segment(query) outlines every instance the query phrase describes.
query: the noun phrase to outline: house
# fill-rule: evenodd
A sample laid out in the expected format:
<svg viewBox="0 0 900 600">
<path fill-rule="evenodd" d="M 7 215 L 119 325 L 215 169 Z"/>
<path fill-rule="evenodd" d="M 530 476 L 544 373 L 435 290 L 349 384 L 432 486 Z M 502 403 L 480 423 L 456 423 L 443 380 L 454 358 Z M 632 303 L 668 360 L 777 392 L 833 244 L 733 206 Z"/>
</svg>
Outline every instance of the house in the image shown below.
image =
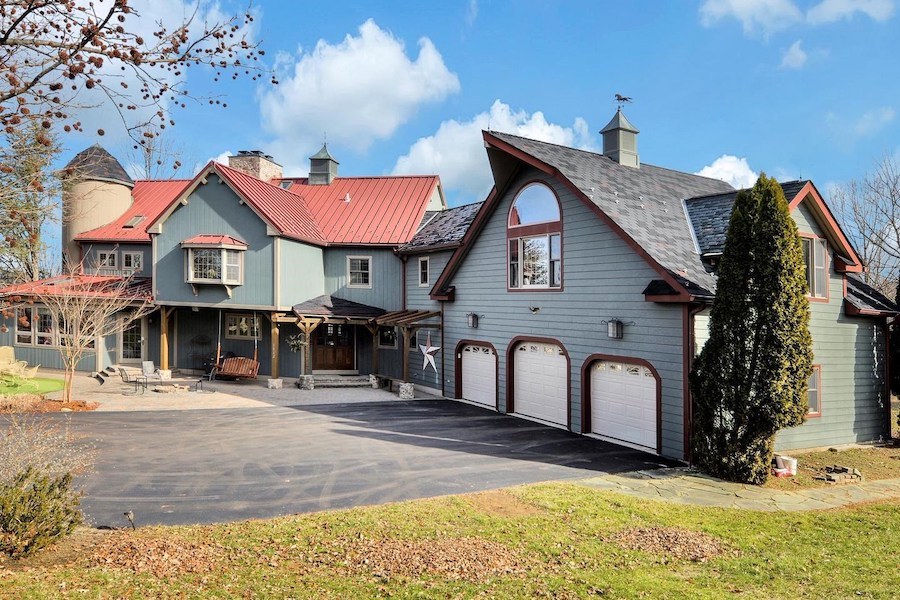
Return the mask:
<svg viewBox="0 0 900 600">
<path fill-rule="evenodd" d="M 70 166 L 82 174 L 64 198 L 70 218 L 62 238 L 68 254 L 85 266 L 85 276 L 131 277 L 150 289 L 157 311 L 120 334 L 98 342 L 81 367 L 87 371 L 149 359 L 164 368 L 199 371 L 223 353 L 258 357 L 263 375 L 379 374 L 415 384 L 426 391 L 676 459 L 688 459 L 692 409 L 687 375 L 708 334 L 709 310 L 716 292 L 716 271 L 737 191 L 724 182 L 642 163 L 638 150 L 638 131 L 619 110 L 602 132 L 603 152 L 589 152 L 492 131 L 482 133 L 495 185 L 485 202 L 447 209 L 438 177 L 338 177 L 338 164 L 325 147 L 311 158 L 308 178 L 285 178 L 273 158 L 258 151 L 237 153 L 226 165 L 211 162 L 190 181 L 132 181 L 118 162 L 98 145 L 82 152 Z M 779 450 L 879 440 L 890 433 L 886 350 L 888 320 L 898 314 L 896 305 L 863 282 L 861 261 L 812 181 L 782 183 L 803 240 L 808 277 L 815 368 L 809 380 L 809 417 L 804 425 L 778 433 Z M 56 367 L 57 325 L 36 306 L 0 334 L 0 344 L 15 345 L 18 358 Z"/>
<path fill-rule="evenodd" d="M 715 264 L 721 255 L 736 190 L 723 182 L 641 163 L 637 148 L 638 131 L 619 110 L 602 132 L 603 153 L 595 153 L 490 131 L 483 134 L 495 186 L 431 290 L 431 298 L 442 302 L 443 346 L 454 354 L 453 366 L 445 370 L 444 393 L 497 410 L 681 460 L 689 456 L 691 406 L 688 379 L 692 361 L 706 339 L 709 310 L 716 288 Z M 802 237 L 807 265 L 815 369 L 809 381 L 809 417 L 804 425 L 779 433 L 775 442 L 780 450 L 879 440 L 889 435 L 889 412 L 886 370 L 887 319 L 897 314 L 897 306 L 861 281 L 861 261 L 812 181 L 799 181 L 782 184 Z"/>
<path fill-rule="evenodd" d="M 77 155 L 63 172 L 78 173 L 64 195 L 63 248 L 70 261 L 81 265 L 82 277 L 125 277 L 150 290 L 155 311 L 115 336 L 98 341 L 78 367 L 85 372 L 152 359 L 162 368 L 198 372 L 226 353 L 259 359 L 261 373 L 271 377 L 297 376 L 303 372 L 364 375 L 374 371 L 399 378 L 404 367 L 402 340 L 407 342 L 407 356 L 420 353 L 411 346 L 418 330 L 440 321 L 435 310 L 408 311 L 404 277 L 408 260 L 397 249 L 411 241 L 421 225 L 447 210 L 438 176 L 339 177 L 339 166 L 326 147 L 310 158 L 309 177 L 285 177 L 272 157 L 254 150 L 229 157 L 229 166 L 210 161 L 192 180 L 133 181 L 115 158 L 96 144 Z M 0 331 L 0 345 L 15 345 L 18 358 L 47 367 L 60 367 L 58 323 L 40 306 L 26 307 Z M 310 339 L 306 352 L 292 353 L 289 339 L 302 333 Z M 0 289 L 0 295 L 28 297 L 29 285 Z"/>
</svg>

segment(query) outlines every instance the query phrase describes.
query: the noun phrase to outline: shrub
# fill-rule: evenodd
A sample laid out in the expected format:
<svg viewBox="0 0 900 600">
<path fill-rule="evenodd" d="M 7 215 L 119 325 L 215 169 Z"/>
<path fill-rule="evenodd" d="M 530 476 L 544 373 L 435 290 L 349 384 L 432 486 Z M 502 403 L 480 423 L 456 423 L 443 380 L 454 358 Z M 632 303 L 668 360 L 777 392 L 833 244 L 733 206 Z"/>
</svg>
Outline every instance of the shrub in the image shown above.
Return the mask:
<svg viewBox="0 0 900 600">
<path fill-rule="evenodd" d="M 71 489 L 72 476 L 69 472 L 59 476 L 52 476 L 30 466 L 10 482 L 0 485 L 0 551 L 15 557 L 26 556 L 49 545 L 72 532 L 83 521 L 79 509 L 80 495 Z"/>
<path fill-rule="evenodd" d="M 30 467 L 34 467 L 45 473 L 57 477 L 66 473 L 77 475 L 87 472 L 93 464 L 96 451 L 92 444 L 78 438 L 68 429 L 68 422 L 39 416 L 11 415 L 0 422 L 0 484 L 8 483 Z"/>
<path fill-rule="evenodd" d="M 769 475 L 775 434 L 778 430 L 803 423 L 807 410 L 807 381 L 812 369 L 812 343 L 809 327 L 810 312 L 801 240 L 782 190 L 777 181 L 762 174 L 752 190 L 737 193 L 718 274 L 717 290 L 711 311 L 709 339 L 695 361 L 691 379 L 694 413 L 692 442 L 693 462 L 709 474 L 729 480 L 757 484 L 763 483 Z"/>
</svg>

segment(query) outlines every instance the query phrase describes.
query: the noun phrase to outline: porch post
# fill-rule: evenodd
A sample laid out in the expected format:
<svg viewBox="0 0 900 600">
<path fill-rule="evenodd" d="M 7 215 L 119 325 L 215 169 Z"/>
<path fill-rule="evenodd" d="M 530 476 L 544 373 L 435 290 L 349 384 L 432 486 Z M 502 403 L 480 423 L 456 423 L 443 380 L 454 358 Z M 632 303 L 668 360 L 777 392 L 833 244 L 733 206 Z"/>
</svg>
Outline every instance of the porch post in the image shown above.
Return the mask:
<svg viewBox="0 0 900 600">
<path fill-rule="evenodd" d="M 301 318 L 298 322 L 298 326 L 304 334 L 306 339 L 305 353 L 305 363 L 304 368 L 305 374 L 312 375 L 312 347 L 313 341 L 312 334 L 322 321 L 320 320 L 309 320 L 305 318 Z"/>
<path fill-rule="evenodd" d="M 169 370 L 169 356 L 168 333 L 168 320 L 169 312 L 164 306 L 160 306 L 160 325 L 161 329 L 160 334 L 160 370 Z"/>
<path fill-rule="evenodd" d="M 270 313 L 271 335 L 271 378 L 276 379 L 279 377 L 279 360 L 280 356 L 279 331 L 277 320 L 277 313 Z"/>
<path fill-rule="evenodd" d="M 372 374 L 377 374 L 379 367 L 378 333 L 379 329 L 378 325 L 374 324 L 367 324 L 366 327 L 372 336 Z"/>
<path fill-rule="evenodd" d="M 409 328 L 405 326 L 401 326 L 401 330 L 403 337 L 403 354 L 402 358 L 403 372 L 403 382 L 409 382 L 409 363 L 410 341 L 411 332 Z"/>
</svg>

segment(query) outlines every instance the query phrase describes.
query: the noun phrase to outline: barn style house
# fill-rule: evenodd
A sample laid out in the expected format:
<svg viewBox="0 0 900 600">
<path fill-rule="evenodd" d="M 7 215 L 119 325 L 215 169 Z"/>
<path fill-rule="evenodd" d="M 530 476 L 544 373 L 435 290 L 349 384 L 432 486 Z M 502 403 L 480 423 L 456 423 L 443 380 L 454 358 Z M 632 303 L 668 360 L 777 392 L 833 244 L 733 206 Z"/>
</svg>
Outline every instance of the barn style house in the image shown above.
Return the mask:
<svg viewBox="0 0 900 600">
<path fill-rule="evenodd" d="M 603 153 L 590 152 L 492 131 L 482 133 L 495 185 L 485 202 L 447 209 L 438 177 L 338 177 L 338 164 L 325 147 L 311 158 L 308 178 L 286 178 L 273 158 L 259 152 L 241 152 L 225 165 L 212 162 L 190 181 L 132 181 L 114 158 L 95 145 L 72 161 L 91 168 L 64 200 L 78 205 L 63 234 L 67 252 L 83 261 L 85 273 L 133 277 L 149 284 L 156 311 L 120 335 L 97 341 L 95 353 L 82 362 L 85 372 L 150 359 L 162 368 L 201 371 L 215 350 L 258 358 L 263 376 L 379 375 L 413 383 L 426 391 L 676 459 L 688 459 L 692 415 L 687 373 L 707 336 L 709 309 L 716 291 L 716 270 L 737 191 L 724 182 L 641 163 L 637 131 L 620 110 L 602 131 Z M 781 184 L 803 240 L 807 268 L 815 369 L 809 380 L 809 417 L 804 425 L 778 434 L 778 449 L 806 448 L 880 440 L 889 434 L 886 346 L 888 320 L 897 314 L 897 306 L 861 281 L 862 262 L 812 181 L 794 181 Z M 54 327 L 37 308 L 0 337 L 0 344 L 16 346 L 17 358 L 54 367 Z M 308 340 L 300 352 L 290 340 Z"/>
</svg>

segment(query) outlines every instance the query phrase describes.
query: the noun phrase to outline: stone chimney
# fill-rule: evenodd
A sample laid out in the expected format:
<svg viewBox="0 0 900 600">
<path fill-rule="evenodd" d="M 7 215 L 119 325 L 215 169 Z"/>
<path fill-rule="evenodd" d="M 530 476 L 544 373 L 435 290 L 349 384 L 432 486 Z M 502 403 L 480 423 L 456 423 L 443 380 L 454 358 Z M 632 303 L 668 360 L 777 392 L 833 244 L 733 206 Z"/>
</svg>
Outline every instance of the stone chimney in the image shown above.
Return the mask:
<svg viewBox="0 0 900 600">
<path fill-rule="evenodd" d="M 637 136 L 639 132 L 628 120 L 619 108 L 609 123 L 600 131 L 603 143 L 603 155 L 608 157 L 622 165 L 639 169 L 640 163 L 637 146 Z"/>
<path fill-rule="evenodd" d="M 308 181 L 310 185 L 329 185 L 338 175 L 338 163 L 330 154 L 325 143 L 318 153 L 310 157 L 310 169 Z"/>
<path fill-rule="evenodd" d="M 237 155 L 228 157 L 228 166 L 234 169 L 257 178 L 264 181 L 269 182 L 274 179 L 280 179 L 283 175 L 281 165 L 275 162 L 272 156 L 266 154 L 258 150 L 240 150 Z"/>
</svg>

